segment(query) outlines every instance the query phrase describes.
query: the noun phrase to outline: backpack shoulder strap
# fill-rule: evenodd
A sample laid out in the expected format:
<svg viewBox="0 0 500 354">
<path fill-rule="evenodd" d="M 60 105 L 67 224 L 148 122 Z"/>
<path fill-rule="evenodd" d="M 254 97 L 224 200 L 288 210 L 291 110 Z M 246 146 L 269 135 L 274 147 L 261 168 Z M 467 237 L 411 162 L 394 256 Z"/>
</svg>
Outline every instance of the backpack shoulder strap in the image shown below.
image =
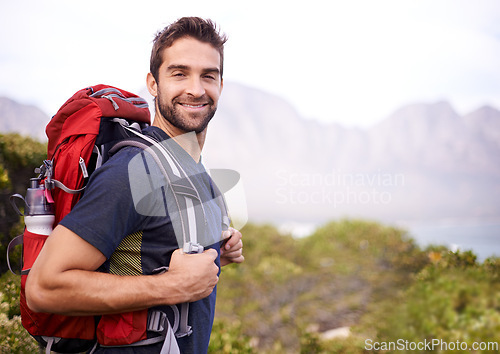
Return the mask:
<svg viewBox="0 0 500 354">
<path fill-rule="evenodd" d="M 203 253 L 204 247 L 197 242 L 196 227 L 196 214 L 192 200 L 197 200 L 203 212 L 203 219 L 205 219 L 205 211 L 203 207 L 203 202 L 194 184 L 188 175 L 172 153 L 153 137 L 143 134 L 133 129 L 124 127 L 137 137 L 123 140 L 114 145 L 110 152 L 111 154 L 115 153 L 120 149 L 127 146 L 134 146 L 142 149 L 150 154 L 167 181 L 168 187 L 172 190 L 176 205 L 179 213 L 184 242 L 182 250 L 186 253 Z M 189 303 L 182 303 L 180 311 L 176 311 L 175 337 L 180 337 L 189 336 L 193 330 L 188 324 Z M 227 211 L 227 207 L 223 195 L 210 177 L 210 185 L 213 191 L 213 196 L 220 209 L 222 217 L 221 223 L 223 230 L 227 229 L 230 223 Z M 174 177 L 185 179 L 188 185 L 174 182 L 179 180 Z M 185 205 L 187 210 L 182 210 L 180 199 L 184 198 Z M 164 167 L 165 161 L 169 168 Z"/>
<path fill-rule="evenodd" d="M 153 137 L 147 135 L 125 126 L 126 129 L 137 137 L 122 140 L 114 145 L 110 150 L 110 154 L 114 154 L 120 149 L 126 146 L 134 146 L 142 149 L 150 155 L 163 175 L 167 183 L 167 187 L 171 189 L 180 219 L 180 226 L 184 242 L 183 249 L 185 253 L 201 253 L 204 248 L 198 244 L 197 239 L 195 223 L 191 216 L 186 214 L 184 205 L 189 204 L 191 200 L 188 198 L 193 198 L 197 199 L 202 207 L 203 217 L 205 217 L 205 213 L 201 199 L 194 185 L 174 155 Z M 186 180 L 190 184 L 192 188 L 186 188 L 185 187 L 173 182 L 181 178 Z M 181 202 L 181 198 L 186 198 L 185 203 Z"/>
</svg>

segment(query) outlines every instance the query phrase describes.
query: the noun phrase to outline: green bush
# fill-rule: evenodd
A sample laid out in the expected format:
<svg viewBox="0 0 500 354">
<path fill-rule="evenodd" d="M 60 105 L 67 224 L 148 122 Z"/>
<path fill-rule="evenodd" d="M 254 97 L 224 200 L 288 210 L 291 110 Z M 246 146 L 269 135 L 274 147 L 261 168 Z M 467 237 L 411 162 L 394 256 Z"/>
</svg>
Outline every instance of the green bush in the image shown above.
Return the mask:
<svg viewBox="0 0 500 354">
<path fill-rule="evenodd" d="M 371 312 L 378 302 L 390 298 L 395 298 L 399 288 L 411 284 L 413 274 L 429 262 L 427 255 L 418 248 L 403 230 L 383 226 L 377 223 L 357 220 L 344 220 L 327 224 L 308 237 L 297 239 L 279 233 L 276 228 L 269 225 L 247 225 L 243 230 L 245 263 L 224 268 L 218 286 L 217 317 L 241 322 L 242 332 L 252 338 L 252 343 L 259 352 L 309 352 L 313 353 L 341 352 L 357 352 L 362 349 L 359 338 L 354 344 L 343 341 L 324 342 L 321 338 L 321 332 L 340 327 L 357 325 L 365 314 Z"/>
<path fill-rule="evenodd" d="M 385 307 L 388 311 L 384 320 L 378 327 L 378 340 L 393 341 L 402 338 L 411 342 L 438 340 L 449 343 L 458 341 L 471 348 L 474 342 L 481 343 L 494 342 L 498 344 L 500 329 L 500 284 L 497 277 L 498 260 L 489 260 L 482 264 L 476 264 L 476 256 L 470 252 L 455 252 L 444 251 L 438 256 L 434 255 L 434 262 L 426 267 L 417 275 L 415 283 L 400 295 L 400 301 Z M 427 352 L 439 352 L 437 347 Z M 495 350 L 482 352 L 498 352 L 498 346 Z"/>
<path fill-rule="evenodd" d="M 25 196 L 26 189 L 29 185 L 29 179 L 36 176 L 34 169 L 40 166 L 46 157 L 47 144 L 41 143 L 28 137 L 24 137 L 17 134 L 0 134 L 0 215 L 2 216 L 0 224 L 0 274 L 4 273 L 7 269 L 6 256 L 6 248 L 10 240 L 15 236 L 21 233 L 23 228 L 20 217 L 10 204 L 9 199 L 11 195 L 18 193 Z M 17 263 L 15 268 L 19 268 L 19 263 Z M 19 259 L 19 257 L 14 257 L 11 259 Z"/>
<path fill-rule="evenodd" d="M 247 336 L 242 332 L 240 321 L 232 321 L 217 319 L 214 322 L 209 348 L 209 353 L 226 354 L 249 354 L 256 353 L 252 347 L 251 342 L 251 338 Z"/>
<path fill-rule="evenodd" d="M 5 273 L 0 279 L 0 285 L 2 290 L 0 294 L 0 353 L 11 353 L 15 354 L 36 353 L 38 350 L 38 344 L 22 326 L 21 322 L 19 306 L 20 277 L 14 275 L 10 273 Z"/>
</svg>

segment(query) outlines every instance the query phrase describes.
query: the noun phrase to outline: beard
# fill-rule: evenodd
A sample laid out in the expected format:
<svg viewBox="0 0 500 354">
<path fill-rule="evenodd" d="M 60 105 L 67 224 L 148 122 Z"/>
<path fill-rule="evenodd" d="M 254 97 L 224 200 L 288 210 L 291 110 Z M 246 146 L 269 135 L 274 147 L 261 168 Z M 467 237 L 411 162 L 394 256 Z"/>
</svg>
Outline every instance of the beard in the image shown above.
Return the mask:
<svg viewBox="0 0 500 354">
<path fill-rule="evenodd" d="M 194 98 L 186 99 L 179 96 L 174 98 L 170 104 L 162 99 L 160 92 L 158 92 L 158 97 L 156 98 L 156 102 L 159 111 L 162 117 L 175 127 L 185 132 L 191 132 L 200 133 L 204 131 L 215 114 L 217 107 L 212 99 L 205 95 L 198 98 Z M 207 113 L 194 114 L 190 114 L 179 109 L 179 102 L 195 105 L 203 103 L 207 103 L 209 109 Z"/>
</svg>

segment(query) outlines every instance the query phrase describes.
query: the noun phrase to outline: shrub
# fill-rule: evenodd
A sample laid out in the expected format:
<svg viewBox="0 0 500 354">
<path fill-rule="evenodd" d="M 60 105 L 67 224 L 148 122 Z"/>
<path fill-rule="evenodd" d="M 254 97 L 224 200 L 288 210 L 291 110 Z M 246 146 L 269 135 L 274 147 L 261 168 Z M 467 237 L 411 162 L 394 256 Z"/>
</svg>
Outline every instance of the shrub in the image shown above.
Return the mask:
<svg viewBox="0 0 500 354">
<path fill-rule="evenodd" d="M 2 290 L 0 293 L 0 353 L 11 353 L 15 354 L 34 353 L 38 352 L 38 344 L 22 326 L 21 321 L 19 307 L 19 300 L 20 278 L 10 273 L 5 273 L 0 279 L 0 286 Z"/>
</svg>

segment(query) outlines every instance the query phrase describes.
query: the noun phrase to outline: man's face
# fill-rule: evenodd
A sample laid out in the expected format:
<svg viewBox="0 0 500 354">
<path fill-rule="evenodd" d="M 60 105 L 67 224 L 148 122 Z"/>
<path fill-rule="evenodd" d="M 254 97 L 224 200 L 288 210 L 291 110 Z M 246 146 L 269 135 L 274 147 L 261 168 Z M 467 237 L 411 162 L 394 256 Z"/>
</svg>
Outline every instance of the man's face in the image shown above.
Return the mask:
<svg viewBox="0 0 500 354">
<path fill-rule="evenodd" d="M 215 113 L 222 87 L 222 81 L 220 77 L 220 54 L 211 44 L 201 42 L 191 37 L 185 37 L 175 41 L 173 45 L 165 49 L 163 53 L 163 62 L 159 69 L 157 86 L 156 107 L 168 124 L 183 132 L 192 132 L 200 133 L 205 130 L 209 122 Z"/>
</svg>

